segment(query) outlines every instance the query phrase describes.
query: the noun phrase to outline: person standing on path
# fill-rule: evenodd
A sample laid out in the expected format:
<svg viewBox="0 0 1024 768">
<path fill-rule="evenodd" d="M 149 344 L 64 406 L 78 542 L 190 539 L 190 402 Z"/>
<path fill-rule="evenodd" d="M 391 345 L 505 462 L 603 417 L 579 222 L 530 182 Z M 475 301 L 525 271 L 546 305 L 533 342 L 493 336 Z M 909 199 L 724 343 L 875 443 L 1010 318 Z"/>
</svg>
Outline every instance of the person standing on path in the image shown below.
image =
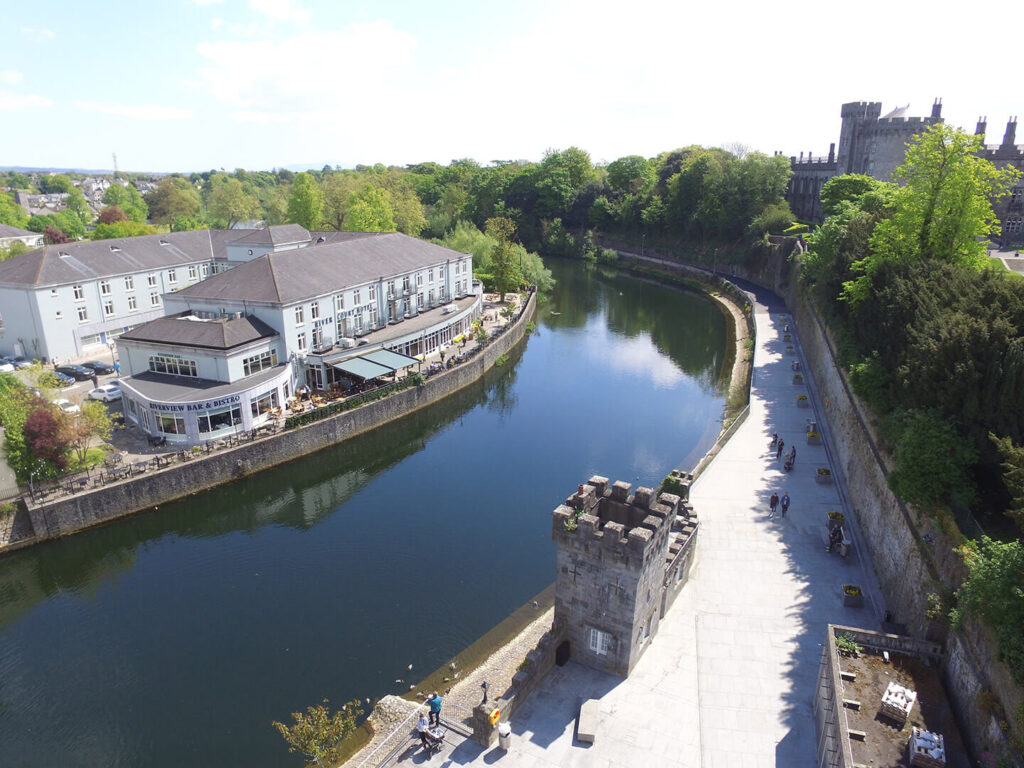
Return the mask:
<svg viewBox="0 0 1024 768">
<path fill-rule="evenodd" d="M 429 724 L 435 726 L 439 726 L 440 713 L 442 704 L 442 698 L 435 692 L 425 703 L 429 705 Z"/>
<path fill-rule="evenodd" d="M 777 493 L 773 492 L 770 498 L 770 517 L 774 516 L 776 509 L 779 503 L 779 498 Z"/>
<path fill-rule="evenodd" d="M 784 441 L 780 438 L 778 442 L 777 448 L 777 452 L 776 457 L 777 459 L 781 457 L 784 446 Z"/>
<path fill-rule="evenodd" d="M 421 712 L 417 724 L 417 729 L 422 745 L 424 749 L 429 749 L 430 745 L 427 734 L 429 727 L 428 719 L 426 713 Z"/>
<path fill-rule="evenodd" d="M 790 451 L 789 458 L 790 463 L 795 465 L 796 454 L 796 450 L 795 446 L 792 446 Z"/>
<path fill-rule="evenodd" d="M 790 498 L 787 491 L 782 497 L 781 500 L 781 517 L 785 517 L 787 512 L 790 505 Z"/>
</svg>

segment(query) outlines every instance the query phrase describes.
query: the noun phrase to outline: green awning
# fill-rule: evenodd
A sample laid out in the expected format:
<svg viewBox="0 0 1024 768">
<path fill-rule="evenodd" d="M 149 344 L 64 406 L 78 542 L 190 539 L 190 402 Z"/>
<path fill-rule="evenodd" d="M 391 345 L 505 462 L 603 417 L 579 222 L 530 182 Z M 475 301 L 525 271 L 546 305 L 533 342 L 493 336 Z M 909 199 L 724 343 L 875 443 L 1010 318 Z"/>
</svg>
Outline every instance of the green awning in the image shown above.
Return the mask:
<svg viewBox="0 0 1024 768">
<path fill-rule="evenodd" d="M 363 379 L 371 379 L 376 378 L 390 374 L 394 372 L 393 368 L 370 361 L 360 357 L 356 357 L 341 361 L 333 364 L 333 367 L 346 373 L 351 374 Z"/>
<path fill-rule="evenodd" d="M 403 368 L 421 362 L 415 358 L 389 350 L 382 349 L 378 349 L 361 356 L 361 358 L 391 368 L 396 369 Z"/>
</svg>

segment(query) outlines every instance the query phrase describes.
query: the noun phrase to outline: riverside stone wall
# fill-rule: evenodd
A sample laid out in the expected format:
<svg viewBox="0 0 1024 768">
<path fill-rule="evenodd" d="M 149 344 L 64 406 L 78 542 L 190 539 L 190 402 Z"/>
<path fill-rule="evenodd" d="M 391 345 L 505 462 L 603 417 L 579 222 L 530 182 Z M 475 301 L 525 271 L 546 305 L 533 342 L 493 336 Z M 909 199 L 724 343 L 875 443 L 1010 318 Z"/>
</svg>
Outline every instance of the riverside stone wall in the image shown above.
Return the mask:
<svg viewBox="0 0 1024 768">
<path fill-rule="evenodd" d="M 28 511 L 36 536 L 19 544 L 35 543 L 75 532 L 169 502 L 305 456 L 373 429 L 385 423 L 435 403 L 480 379 L 499 357 L 506 354 L 523 339 L 536 308 L 536 293 L 531 293 L 525 309 L 514 323 L 473 359 L 428 379 L 423 386 L 413 387 L 353 410 L 297 428 L 288 430 L 221 452 L 206 455 L 84 493 L 36 505 L 29 502 Z"/>
</svg>

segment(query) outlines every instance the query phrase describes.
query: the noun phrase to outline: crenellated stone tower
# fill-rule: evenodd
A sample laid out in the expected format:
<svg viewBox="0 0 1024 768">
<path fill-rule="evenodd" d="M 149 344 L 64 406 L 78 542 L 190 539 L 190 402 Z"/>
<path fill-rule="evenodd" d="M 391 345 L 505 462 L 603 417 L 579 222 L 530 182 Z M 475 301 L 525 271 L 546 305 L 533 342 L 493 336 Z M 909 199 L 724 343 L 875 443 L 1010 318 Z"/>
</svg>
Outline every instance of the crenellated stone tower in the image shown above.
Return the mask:
<svg viewBox="0 0 1024 768">
<path fill-rule="evenodd" d="M 609 486 L 609 479 L 595 475 L 553 512 L 553 538 L 557 545 L 555 625 L 570 644 L 572 657 L 580 663 L 623 676 L 628 675 L 656 633 L 661 618 L 684 581 L 691 560 L 697 525 L 691 509 L 676 495 L 665 493 L 655 500 L 652 489 L 640 487 L 630 496 L 631 484 L 619 481 Z"/>
</svg>

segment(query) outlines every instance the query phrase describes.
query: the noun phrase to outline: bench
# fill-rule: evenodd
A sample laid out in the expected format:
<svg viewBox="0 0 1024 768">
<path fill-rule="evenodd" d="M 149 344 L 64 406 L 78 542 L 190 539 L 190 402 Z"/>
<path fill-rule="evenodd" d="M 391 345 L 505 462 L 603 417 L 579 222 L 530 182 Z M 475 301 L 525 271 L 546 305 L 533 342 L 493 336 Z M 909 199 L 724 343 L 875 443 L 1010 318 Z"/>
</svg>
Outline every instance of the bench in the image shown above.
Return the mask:
<svg viewBox="0 0 1024 768">
<path fill-rule="evenodd" d="M 599 701 L 592 699 L 584 701 L 581 705 L 577 725 L 577 738 L 579 742 L 594 743 L 598 726 L 599 716 Z"/>
</svg>

